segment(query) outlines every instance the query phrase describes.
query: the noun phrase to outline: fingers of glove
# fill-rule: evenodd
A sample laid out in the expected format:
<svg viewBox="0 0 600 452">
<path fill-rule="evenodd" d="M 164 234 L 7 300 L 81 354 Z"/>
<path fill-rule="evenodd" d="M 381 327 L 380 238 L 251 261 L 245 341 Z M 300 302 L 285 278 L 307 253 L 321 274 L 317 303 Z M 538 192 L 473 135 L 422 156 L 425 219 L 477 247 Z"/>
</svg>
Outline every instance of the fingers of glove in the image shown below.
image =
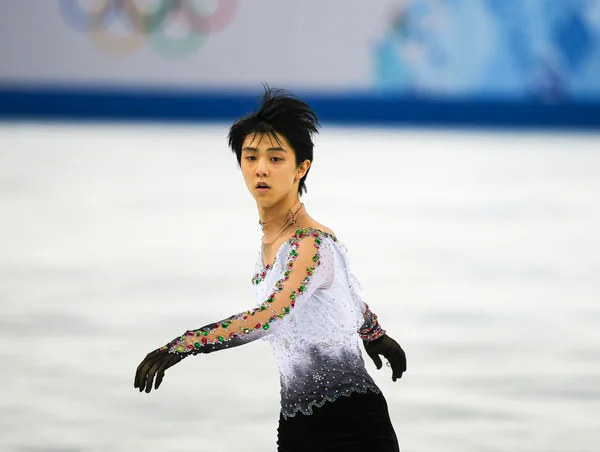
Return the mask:
<svg viewBox="0 0 600 452">
<path fill-rule="evenodd" d="M 141 368 L 140 373 L 138 380 L 138 387 L 140 392 L 142 392 L 146 386 L 152 369 L 156 367 L 157 363 L 160 363 L 161 359 L 163 359 L 163 356 L 154 356 L 146 361 L 145 365 Z"/>
<path fill-rule="evenodd" d="M 163 380 L 166 369 L 170 368 L 180 360 L 179 356 L 173 355 L 169 357 L 159 369 L 157 373 L 157 375 L 155 383 L 155 389 L 158 389 Z"/>
<path fill-rule="evenodd" d="M 377 353 L 373 351 L 369 350 L 367 353 L 371 358 L 376 366 L 378 370 L 381 369 L 382 365 L 382 363 L 381 359 Z"/>
<path fill-rule="evenodd" d="M 400 356 L 402 367 L 403 372 L 406 372 L 407 368 L 407 361 L 405 352 L 401 349 Z"/>
<path fill-rule="evenodd" d="M 391 338 L 387 338 L 388 340 L 385 345 L 385 349 L 384 356 L 397 355 L 397 359 L 400 361 L 402 370 L 406 372 L 406 356 L 404 351 L 400 345 L 396 341 Z"/>
<path fill-rule="evenodd" d="M 162 369 L 159 371 L 158 371 L 155 382 L 155 386 L 154 389 L 157 390 L 162 382 L 162 379 L 163 381 L 165 371 Z"/>
<path fill-rule="evenodd" d="M 156 390 L 157 390 L 162 382 L 167 366 L 161 366 L 157 372 L 156 377 L 154 388 Z"/>
<path fill-rule="evenodd" d="M 145 374 L 145 370 L 146 370 L 149 363 L 149 360 L 146 356 L 141 362 L 138 366 L 136 370 L 134 381 L 134 386 L 135 388 L 139 388 L 141 384 L 142 380 L 142 376 Z"/>
<path fill-rule="evenodd" d="M 138 366 L 136 373 L 141 371 L 144 366 L 146 366 L 150 365 L 158 359 L 159 359 L 159 355 L 152 353 L 150 353 L 144 358 Z"/>
<path fill-rule="evenodd" d="M 156 361 L 160 360 L 160 356 L 156 355 L 147 357 L 141 362 L 136 371 L 134 386 L 135 388 L 139 388 L 141 393 L 143 386 L 144 388 L 146 376 L 148 371 Z"/>
<path fill-rule="evenodd" d="M 149 371 L 147 375 L 145 387 L 145 391 L 146 393 L 150 393 L 151 391 L 155 375 L 159 369 L 163 364 L 163 360 L 160 360 L 155 363 L 152 366 Z M 139 389 L 142 390 L 142 388 Z"/>
<path fill-rule="evenodd" d="M 404 371 L 404 364 L 402 358 L 402 354 L 398 352 L 393 354 L 388 358 L 392 369 L 392 379 L 394 382 L 399 378 L 401 378 Z"/>
</svg>

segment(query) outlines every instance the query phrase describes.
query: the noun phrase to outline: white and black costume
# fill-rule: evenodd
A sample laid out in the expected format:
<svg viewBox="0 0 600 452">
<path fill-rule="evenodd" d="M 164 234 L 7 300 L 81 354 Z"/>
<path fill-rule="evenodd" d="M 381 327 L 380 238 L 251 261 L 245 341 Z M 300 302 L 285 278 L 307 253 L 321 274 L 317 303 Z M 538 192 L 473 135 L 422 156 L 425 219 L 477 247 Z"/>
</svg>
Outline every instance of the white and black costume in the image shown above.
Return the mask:
<svg viewBox="0 0 600 452">
<path fill-rule="evenodd" d="M 385 334 L 374 315 L 362 299 L 358 282 L 350 271 L 346 248 L 332 235 L 316 229 L 297 229 L 294 236 L 280 247 L 272 266 L 264 266 L 262 253 L 259 254 L 252 283 L 255 289 L 256 303 L 254 308 L 196 330 L 189 331 L 160 349 L 185 356 L 216 351 L 241 345 L 262 338 L 270 343 L 279 367 L 281 387 L 281 407 L 278 441 L 280 451 L 306 450 L 317 451 L 343 450 L 349 452 L 357 450 L 399 451 L 397 439 L 390 421 L 385 400 L 380 390 L 366 370 L 360 347 L 361 342 L 376 340 Z"/>
</svg>

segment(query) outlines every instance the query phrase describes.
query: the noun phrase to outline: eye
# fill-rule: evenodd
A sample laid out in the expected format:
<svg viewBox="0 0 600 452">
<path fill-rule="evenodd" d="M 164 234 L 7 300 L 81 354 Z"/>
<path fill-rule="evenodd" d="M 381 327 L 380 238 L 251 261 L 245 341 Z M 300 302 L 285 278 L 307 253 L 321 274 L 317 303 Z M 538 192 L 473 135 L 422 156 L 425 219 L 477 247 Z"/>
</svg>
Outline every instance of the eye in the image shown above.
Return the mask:
<svg viewBox="0 0 600 452">
<path fill-rule="evenodd" d="M 278 162 L 284 159 L 281 158 L 279 157 L 273 157 L 272 160 L 276 162 Z"/>
<path fill-rule="evenodd" d="M 255 160 L 255 157 L 253 156 L 248 156 L 247 155 L 246 160 L 252 161 Z"/>
</svg>

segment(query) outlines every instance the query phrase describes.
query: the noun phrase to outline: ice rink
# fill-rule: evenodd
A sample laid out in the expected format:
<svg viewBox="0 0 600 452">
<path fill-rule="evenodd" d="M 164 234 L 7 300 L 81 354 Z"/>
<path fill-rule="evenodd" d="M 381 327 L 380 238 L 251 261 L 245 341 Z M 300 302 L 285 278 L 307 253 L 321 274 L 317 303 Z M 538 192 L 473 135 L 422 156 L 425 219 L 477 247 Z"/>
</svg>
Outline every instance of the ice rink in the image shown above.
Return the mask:
<svg viewBox="0 0 600 452">
<path fill-rule="evenodd" d="M 229 125 L 35 124 L 4 123 L 0 125 L 0 363 L 0 450 L 8 452 L 180 452 L 275 451 L 280 378 L 268 344 L 261 341 L 230 350 L 188 359 L 169 370 L 159 391 L 141 394 L 133 388 L 134 371 L 143 357 L 179 334 L 254 306 L 250 281 L 261 238 L 255 206 L 225 140 Z M 378 371 L 370 360 L 366 364 L 387 398 L 402 452 L 597 452 L 600 442 L 600 135 L 512 133 L 334 128 L 326 125 L 316 141 L 315 158 L 302 199 L 310 215 L 332 229 L 349 250 L 353 270 L 363 286 L 363 295 L 386 329 L 407 351 L 408 372 L 393 384 L 389 368 Z"/>
</svg>

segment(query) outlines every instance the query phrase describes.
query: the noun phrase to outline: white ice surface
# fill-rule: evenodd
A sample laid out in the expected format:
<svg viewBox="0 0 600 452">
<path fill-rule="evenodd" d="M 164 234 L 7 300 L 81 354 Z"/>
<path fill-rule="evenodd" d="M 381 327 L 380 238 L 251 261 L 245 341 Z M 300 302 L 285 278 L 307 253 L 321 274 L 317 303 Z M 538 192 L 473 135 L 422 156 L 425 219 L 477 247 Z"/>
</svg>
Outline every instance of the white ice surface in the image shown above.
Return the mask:
<svg viewBox="0 0 600 452">
<path fill-rule="evenodd" d="M 263 342 L 187 360 L 168 371 L 161 388 L 147 396 L 133 389 L 134 370 L 145 354 L 184 332 L 252 306 L 250 278 L 260 238 L 256 209 L 226 144 L 227 125 L 210 126 L 29 124 L 3 123 L 0 128 L 0 451 L 174 452 L 183 450 L 225 452 L 274 450 L 278 415 L 278 373 L 268 345 Z M 378 372 L 369 360 L 368 368 L 385 393 L 403 452 L 597 452 L 600 442 L 600 135 L 525 134 L 326 128 L 317 140 L 314 164 L 307 181 L 308 193 L 303 199 L 311 216 L 333 229 L 349 249 L 353 270 L 363 285 L 365 297 L 390 335 L 400 342 L 408 355 L 408 373 L 392 384 L 388 367 Z"/>
</svg>

